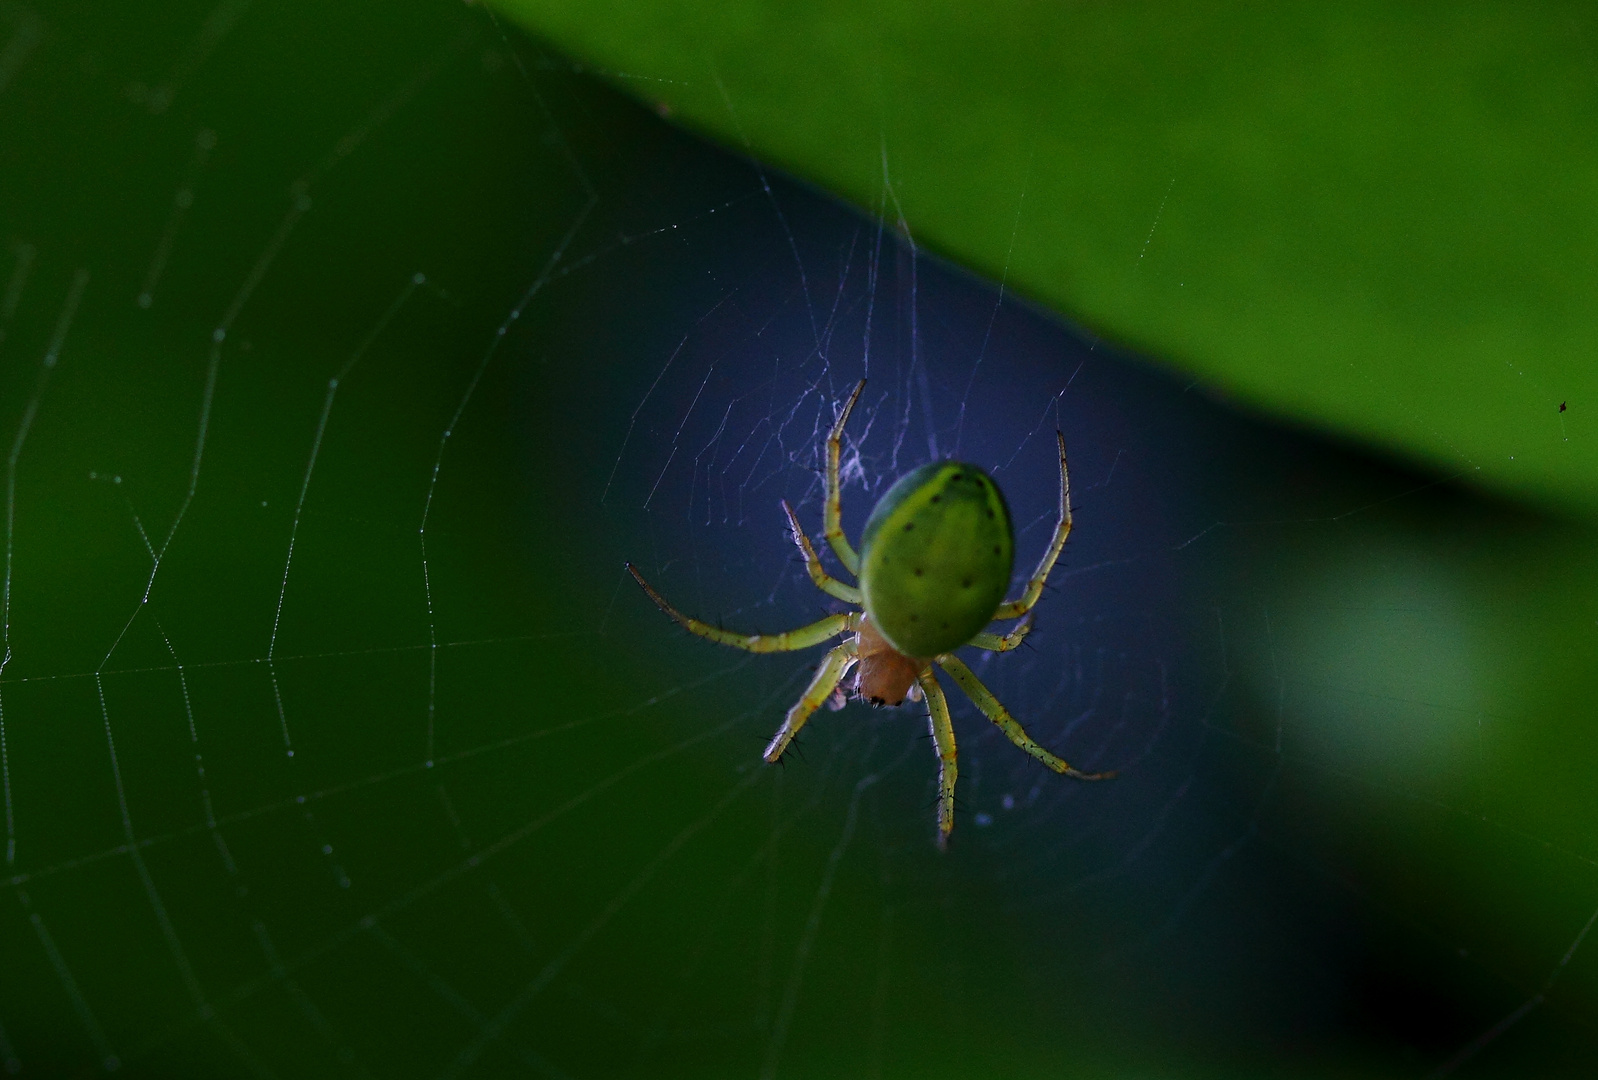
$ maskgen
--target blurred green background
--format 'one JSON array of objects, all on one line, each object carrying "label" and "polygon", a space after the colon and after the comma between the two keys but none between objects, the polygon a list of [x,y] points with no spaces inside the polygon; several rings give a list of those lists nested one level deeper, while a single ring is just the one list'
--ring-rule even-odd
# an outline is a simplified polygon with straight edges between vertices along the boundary
[{"label": "blurred green background", "polygon": [[[1596,736],[1598,590],[1591,420],[1598,23],[1579,6],[1297,9],[872,5],[313,4],[210,0],[143,9],[0,3],[0,444],[6,450],[0,735],[6,829],[0,928],[0,1069],[20,1076],[1442,1076],[1586,1076],[1598,1044]],[[882,486],[927,457],[958,453],[995,471],[1015,511],[1024,563],[1049,532],[1053,426],[1070,439],[1078,524],[1029,649],[979,669],[1039,738],[1082,766],[1122,769],[1114,785],[1070,785],[1035,768],[960,701],[961,797],[953,851],[932,847],[933,756],[916,709],[823,713],[783,769],[758,758],[814,657],[745,658],[681,636],[623,578],[630,558],[686,609],[758,630],[799,624],[825,611],[782,534],[779,497],[818,521],[817,438],[857,377],[872,379],[849,443],[845,523],[856,530]]]}]

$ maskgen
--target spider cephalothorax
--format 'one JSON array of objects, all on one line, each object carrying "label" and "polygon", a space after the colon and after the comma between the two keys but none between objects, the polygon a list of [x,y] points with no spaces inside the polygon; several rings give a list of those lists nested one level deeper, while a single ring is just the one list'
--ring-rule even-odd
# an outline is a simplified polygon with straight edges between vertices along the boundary
[{"label": "spider cephalothorax", "polygon": [[[824,534],[839,561],[860,583],[854,587],[829,575],[789,504],[782,504],[813,583],[822,591],[857,608],[778,635],[743,635],[688,618],[669,604],[628,564],[627,568],[661,610],[689,631],[713,641],[754,652],[789,651],[848,635],[825,656],[804,696],[793,706],[763,755],[775,763],[810,716],[825,702],[840,704],[845,691],[879,707],[925,698],[941,766],[937,821],[939,846],[945,844],[953,824],[953,795],[957,773],[956,747],[946,700],[932,669],[940,666],[1015,744],[1057,773],[1090,780],[1108,778],[1114,773],[1082,773],[1037,744],[952,650],[967,645],[1000,653],[1015,648],[1030,630],[1030,615],[1072,528],[1064,439],[1057,433],[1061,472],[1059,521],[1048,549],[1017,600],[1003,601],[1013,568],[1014,546],[1010,514],[996,483],[979,467],[959,462],[931,462],[900,478],[876,504],[863,530],[858,555],[843,532],[838,478],[843,428],[865,384],[862,379],[840,413],[828,437]],[[1003,636],[985,629],[991,622],[1012,619],[1023,620]]]},{"label": "spider cephalothorax", "polygon": [[843,688],[875,707],[900,705],[909,697],[920,698],[917,679],[928,663],[905,655],[888,642],[866,613],[859,620],[855,641],[856,668]]}]

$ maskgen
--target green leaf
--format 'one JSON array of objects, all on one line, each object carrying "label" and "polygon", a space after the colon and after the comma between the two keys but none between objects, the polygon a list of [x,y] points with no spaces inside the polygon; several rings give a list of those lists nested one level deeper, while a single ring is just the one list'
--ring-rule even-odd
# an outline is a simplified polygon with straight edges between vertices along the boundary
[{"label": "green leaf", "polygon": [[1590,7],[1500,3],[1445,10],[1379,4],[1294,6],[873,2],[754,3],[497,0],[516,19],[684,123],[820,183],[860,206],[902,215],[916,239],[1112,337],[1189,371],[1252,406],[1362,440],[1566,512],[1598,512],[1598,195],[1598,26]]}]

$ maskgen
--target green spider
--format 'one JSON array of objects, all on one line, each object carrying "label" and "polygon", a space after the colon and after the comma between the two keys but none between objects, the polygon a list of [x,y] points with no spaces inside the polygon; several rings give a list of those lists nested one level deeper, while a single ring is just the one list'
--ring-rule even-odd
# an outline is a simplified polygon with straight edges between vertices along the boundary
[{"label": "green spider", "polygon": [[[825,536],[842,565],[857,577],[858,587],[829,576],[788,502],[781,503],[813,584],[825,593],[862,610],[835,614],[795,630],[772,635],[735,633],[686,616],[669,604],[628,562],[626,568],[663,613],[697,636],[755,653],[801,650],[844,634],[851,635],[828,652],[810,684],[763,752],[765,761],[776,763],[811,715],[825,702],[838,709],[849,692],[879,707],[924,698],[940,763],[937,840],[945,848],[953,826],[953,797],[957,774],[956,745],[946,699],[932,669],[940,666],[1010,741],[1057,773],[1085,780],[1109,779],[1114,772],[1083,773],[1039,745],[953,651],[967,645],[998,653],[1016,648],[1031,629],[1032,612],[1072,528],[1064,438],[1057,432],[1060,456],[1060,515],[1050,545],[1018,599],[1003,601],[1013,569],[1014,541],[1009,510],[995,482],[977,466],[949,461],[927,463],[902,477],[878,500],[864,528],[858,556],[842,529],[839,468],[843,430],[866,382],[860,380],[826,439]],[[984,629],[993,621],[1023,620],[1003,636]],[[843,680],[858,665],[852,681]]]}]

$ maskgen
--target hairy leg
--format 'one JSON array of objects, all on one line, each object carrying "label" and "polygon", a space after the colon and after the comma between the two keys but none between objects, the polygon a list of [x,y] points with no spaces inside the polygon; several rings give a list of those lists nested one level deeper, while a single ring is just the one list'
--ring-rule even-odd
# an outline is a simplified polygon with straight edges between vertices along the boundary
[{"label": "hairy leg", "polygon": [[936,661],[949,674],[985,715],[1007,735],[1013,743],[1057,773],[1085,780],[1110,779],[1115,772],[1087,773],[1079,771],[1035,742],[1021,725],[958,657],[946,654]]},{"label": "hairy leg", "polygon": [[850,639],[829,651],[804,694],[789,710],[782,725],[764,750],[763,757],[768,762],[776,762],[809,718],[833,693],[839,682],[856,661],[854,640]]},{"label": "hairy leg", "polygon": [[919,682],[929,709],[929,727],[940,761],[939,793],[937,809],[938,844],[941,849],[946,848],[953,825],[953,799],[957,776],[957,750],[946,699],[930,668],[919,675]]},{"label": "hairy leg", "polygon": [[1020,645],[1032,628],[1032,620],[1029,612],[1027,617],[1007,634],[1001,635],[989,632],[982,632],[974,636],[968,644],[992,652],[1005,652],[1014,649]]},{"label": "hairy leg", "polygon": [[822,643],[838,635],[855,629],[859,613],[838,613],[794,630],[775,634],[746,634],[723,629],[686,616],[672,606],[628,563],[625,567],[657,606],[667,615],[690,632],[717,643],[756,653],[767,653],[798,650]]},{"label": "hairy leg", "polygon": [[800,550],[810,577],[817,588],[836,598],[858,606],[863,602],[859,589],[836,579],[827,574],[811,542],[805,533],[790,505],[784,499],[782,506],[788,518],[793,540]]},{"label": "hairy leg", "polygon": [[827,465],[825,489],[824,536],[840,561],[851,574],[859,574],[859,559],[844,533],[841,522],[841,499],[839,475],[842,435],[849,416],[867,382],[863,378],[857,385],[838,417],[826,441]]},{"label": "hairy leg", "polygon": [[1057,431],[1057,439],[1061,474],[1059,518],[1050,545],[1019,598],[1003,603],[995,614],[994,619],[1007,619],[1019,617],[1030,611],[1040,597],[1049,575],[1062,551],[1072,527],[1072,518],[1069,503],[1069,482],[1063,434]]}]

